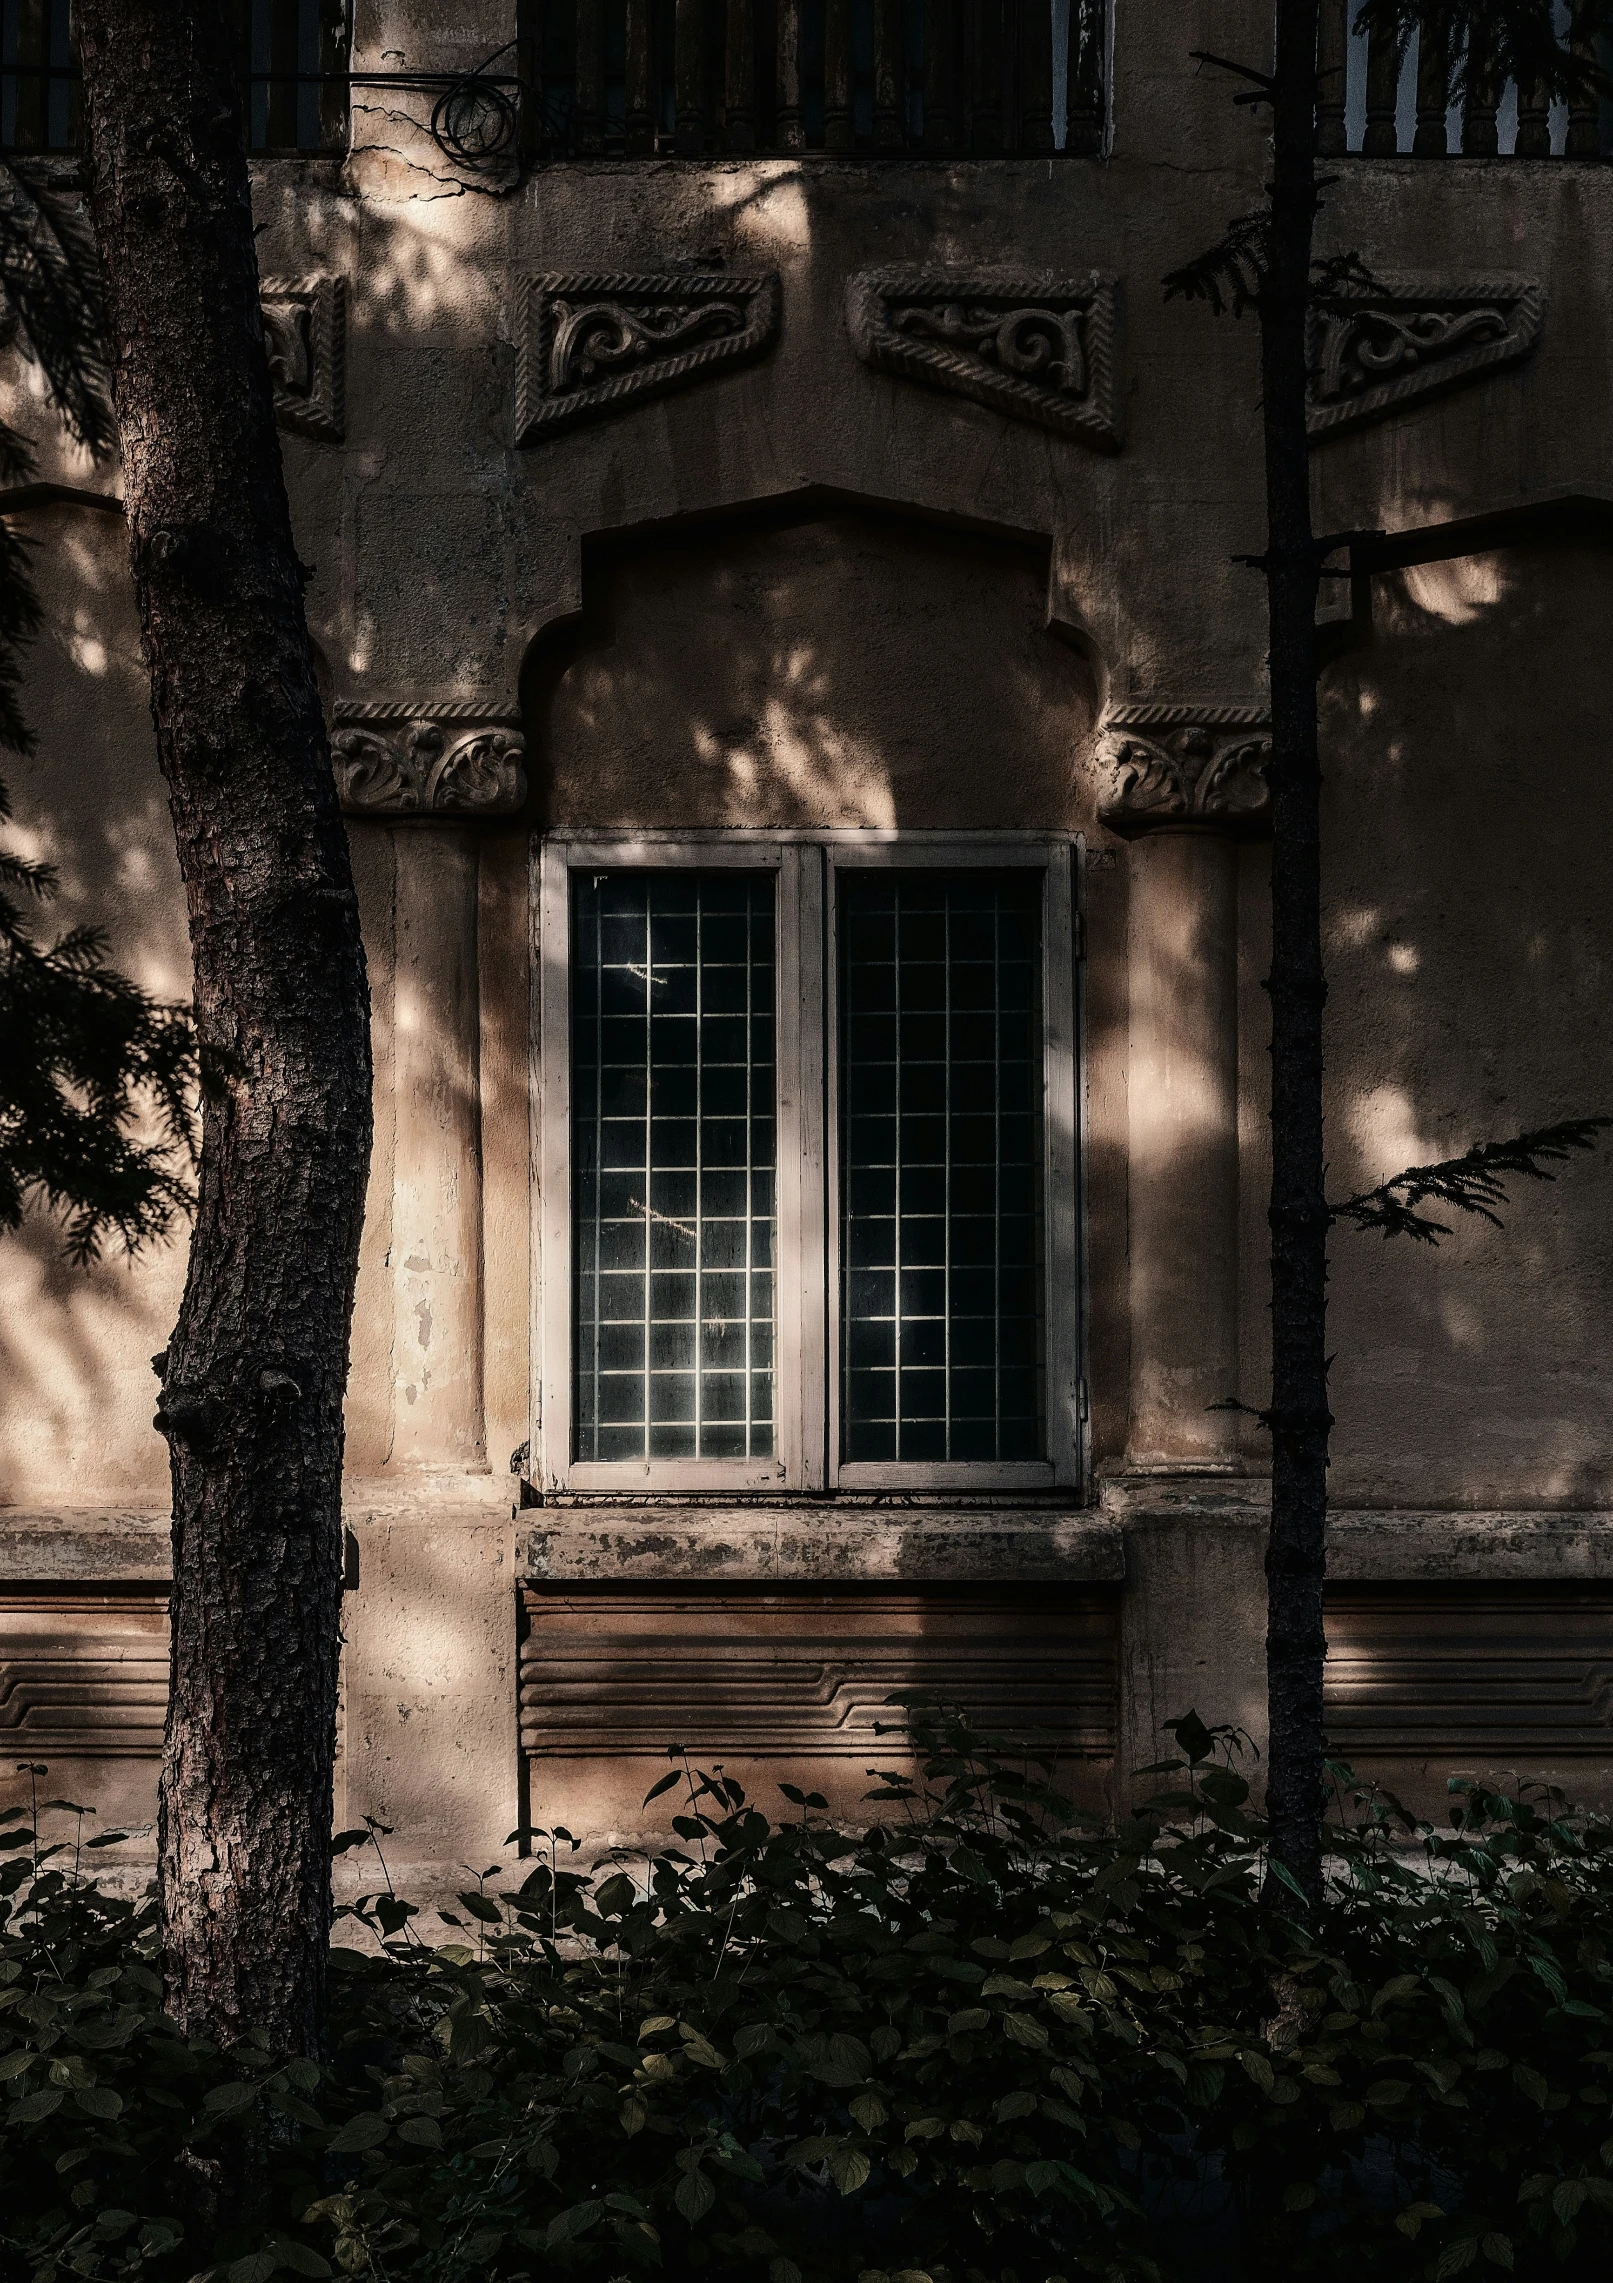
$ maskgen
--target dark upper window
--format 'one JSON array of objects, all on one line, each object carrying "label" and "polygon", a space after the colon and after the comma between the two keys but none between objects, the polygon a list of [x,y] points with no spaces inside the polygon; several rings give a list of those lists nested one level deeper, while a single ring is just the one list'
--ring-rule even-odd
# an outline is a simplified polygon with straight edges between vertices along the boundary
[{"label": "dark upper window", "polygon": [[[245,92],[248,146],[255,152],[341,150],[346,135],[349,34],[347,0],[231,0]],[[0,149],[17,154],[73,151],[79,147],[81,130],[79,76],[72,48],[69,0],[0,0]]]},{"label": "dark upper window", "polygon": [[517,16],[527,149],[535,158],[821,151],[831,156],[1095,154],[1101,146],[1105,108],[1105,7],[1100,0],[693,0],[519,0]]}]

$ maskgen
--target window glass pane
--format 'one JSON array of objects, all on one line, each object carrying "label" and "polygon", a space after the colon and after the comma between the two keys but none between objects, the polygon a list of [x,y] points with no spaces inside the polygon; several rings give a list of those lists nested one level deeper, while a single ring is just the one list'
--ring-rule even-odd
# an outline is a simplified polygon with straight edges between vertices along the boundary
[{"label": "window glass pane", "polygon": [[1020,1461],[1043,1457],[1041,875],[1030,872],[962,875],[904,870],[843,873],[839,892],[842,1259],[842,1458],[846,1461]]},{"label": "window glass pane", "polygon": [[584,1461],[762,1458],[773,1454],[774,884],[771,875],[683,872],[578,875],[573,887],[572,1036],[576,1457]]}]

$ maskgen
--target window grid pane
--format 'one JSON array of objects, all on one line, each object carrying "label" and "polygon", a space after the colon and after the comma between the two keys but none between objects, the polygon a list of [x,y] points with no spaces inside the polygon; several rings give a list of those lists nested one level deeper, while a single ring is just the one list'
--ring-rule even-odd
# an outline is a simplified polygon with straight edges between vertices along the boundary
[{"label": "window grid pane", "polygon": [[579,875],[573,893],[572,1055],[576,1398],[573,1447],[580,1461],[759,1459],[773,1454],[774,1006],[774,898],[772,877],[724,871]]},{"label": "window grid pane", "polygon": [[842,1238],[841,1458],[847,1463],[1035,1460],[1043,1456],[1043,1361],[1041,877],[917,872],[844,874],[839,903]]}]

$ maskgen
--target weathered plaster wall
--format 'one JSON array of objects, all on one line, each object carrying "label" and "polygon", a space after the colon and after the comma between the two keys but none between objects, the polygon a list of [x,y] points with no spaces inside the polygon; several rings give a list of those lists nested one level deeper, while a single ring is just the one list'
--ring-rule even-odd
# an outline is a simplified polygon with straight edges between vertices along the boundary
[{"label": "weathered plaster wall", "polygon": [[883,513],[825,509],[808,521],[736,525],[660,541],[601,565],[587,583],[589,605],[577,633],[538,648],[526,681],[544,826],[868,826],[909,829],[1092,830],[1092,790],[1086,769],[1096,710],[1087,662],[1046,627],[1046,546],[1014,545]]},{"label": "weathered plaster wall", "polygon": [[[191,982],[184,908],[164,788],[157,770],[121,514],[55,505],[26,520],[45,624],[28,662],[22,703],[38,743],[32,756],[5,755],[3,770],[15,811],[8,844],[59,869],[60,894],[38,914],[41,933],[54,938],[85,924],[105,930],[110,957],[138,983],[164,999],[184,998]],[[110,1503],[167,1492],[167,1451],[150,1428],[156,1388],[148,1358],[165,1344],[183,1284],[185,1226],[132,1267],[114,1248],[98,1266],[82,1272],[64,1261],[60,1227],[35,1214],[0,1242],[0,1497],[8,1502],[101,1500]]]},{"label": "weathered plaster wall", "polygon": [[[1222,1392],[1260,1400],[1265,1366],[1265,902],[1260,849],[1119,842],[1094,821],[1093,734],[1105,706],[1165,700],[1258,706],[1265,642],[1260,582],[1231,559],[1262,541],[1254,331],[1162,296],[1160,279],[1256,194],[1265,144],[1214,78],[1183,73],[1191,46],[1260,54],[1267,10],[1199,0],[1184,10],[1119,9],[1113,158],[1104,164],[669,163],[547,168],[503,197],[465,190],[392,98],[362,96],[350,163],[273,162],[255,183],[263,270],[346,279],[346,444],[285,437],[287,479],[332,703],[524,710],[533,790],[527,812],[492,827],[356,821],[352,840],[374,991],[378,1113],[348,1403],[354,1556],[343,1755],[344,1820],[378,1814],[420,1861],[489,1860],[516,1817],[516,1581],[1058,1581],[1118,1593],[1117,1754],[1152,1758],[1161,1719],[1188,1706],[1260,1730],[1261,1516],[1258,1478],[1118,1479],[1128,1459],[1260,1469],[1259,1429],[1205,1409]],[[529,843],[534,828],[642,822],[1068,828],[1086,833],[1090,1365],[1094,1446],[1110,1473],[1104,1514],[601,1512],[511,1516],[509,1458],[529,1431]],[[1521,1123],[1607,1107],[1605,556],[1512,552],[1379,580],[1373,640],[1331,670],[1327,706],[1333,1179],[1344,1188]],[[1431,1255],[1339,1236],[1335,1289],[1337,1568],[1352,1587],[1561,1583],[1606,1592],[1608,1157]],[[1613,190],[1601,167],[1505,163],[1341,165],[1324,233],[1379,265],[1469,279],[1517,270],[1547,285],[1546,333],[1530,362],[1318,450],[1318,527],[1402,529],[1605,482]],[[161,1576],[166,1454],[150,1427],[150,1364],[178,1301],[183,1245],[71,1275],[42,1222],[0,1250],[0,1578],[89,1587]],[[184,991],[184,930],[116,516],[54,507],[32,517],[48,620],[26,688],[40,753],[8,766],[25,843],[63,863],[61,919],[105,922],[116,958],[155,990]],[[869,369],[852,353],[843,310],[848,276],[893,261],[1120,274],[1125,448],[1113,457]],[[761,361],[527,448],[513,443],[519,280],[536,270],[712,267],[780,274],[781,336]],[[508,5],[361,0],[359,68],[470,64],[512,35]],[[60,441],[29,372],[8,358],[0,383],[58,481],[116,488]]]},{"label": "weathered plaster wall", "polygon": [[[1609,1113],[1613,1040],[1613,944],[1608,925],[1613,674],[1605,632],[1613,591],[1613,555],[1583,551],[1520,550],[1419,567],[1377,584],[1373,641],[1330,673],[1327,696],[1330,1146],[1334,1187],[1349,1194],[1409,1165],[1568,1117]],[[1338,1233],[1333,1284],[1335,1494],[1348,1503],[1413,1503],[1431,1481],[1458,1507],[1613,1504],[1613,1456],[1607,1432],[1613,1368],[1613,1152],[1605,1144],[1549,1187],[1515,1182],[1504,1231],[1475,1222],[1435,1249]]]}]

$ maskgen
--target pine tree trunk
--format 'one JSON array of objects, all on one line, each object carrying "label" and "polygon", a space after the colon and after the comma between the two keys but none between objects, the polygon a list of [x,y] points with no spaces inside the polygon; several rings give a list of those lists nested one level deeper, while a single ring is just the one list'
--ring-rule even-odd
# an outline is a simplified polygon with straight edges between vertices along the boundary
[{"label": "pine tree trunk", "polygon": [[204,1148],[186,1294],[165,1360],[157,1422],[170,1443],[173,1501],[172,1689],[160,1793],[161,1922],[169,2010],[185,2030],[232,2043],[251,2028],[281,2051],[317,2051],[323,2031],[341,1579],[342,1402],[370,1130],[368,995],[354,893],[307,633],[264,346],[240,105],[228,42],[232,14],[212,0],[81,0],[75,12],[83,73],[92,217],[106,276],[131,552],[158,742],[188,901],[204,1091]]},{"label": "pine tree trunk", "polygon": [[1273,727],[1272,961],[1268,986],[1272,1010],[1272,1510],[1268,1553],[1268,1804],[1274,1854],[1311,1897],[1320,1895],[1323,1806],[1323,1609],[1329,1416],[1325,1340],[1328,1215],[1325,1204],[1322,1107],[1324,975],[1320,931],[1320,779],[1317,727],[1315,620],[1317,573],[1310,510],[1306,399],[1305,319],[1317,198],[1314,167],[1318,0],[1278,0],[1271,242],[1260,304],[1268,537],[1269,668]]}]

